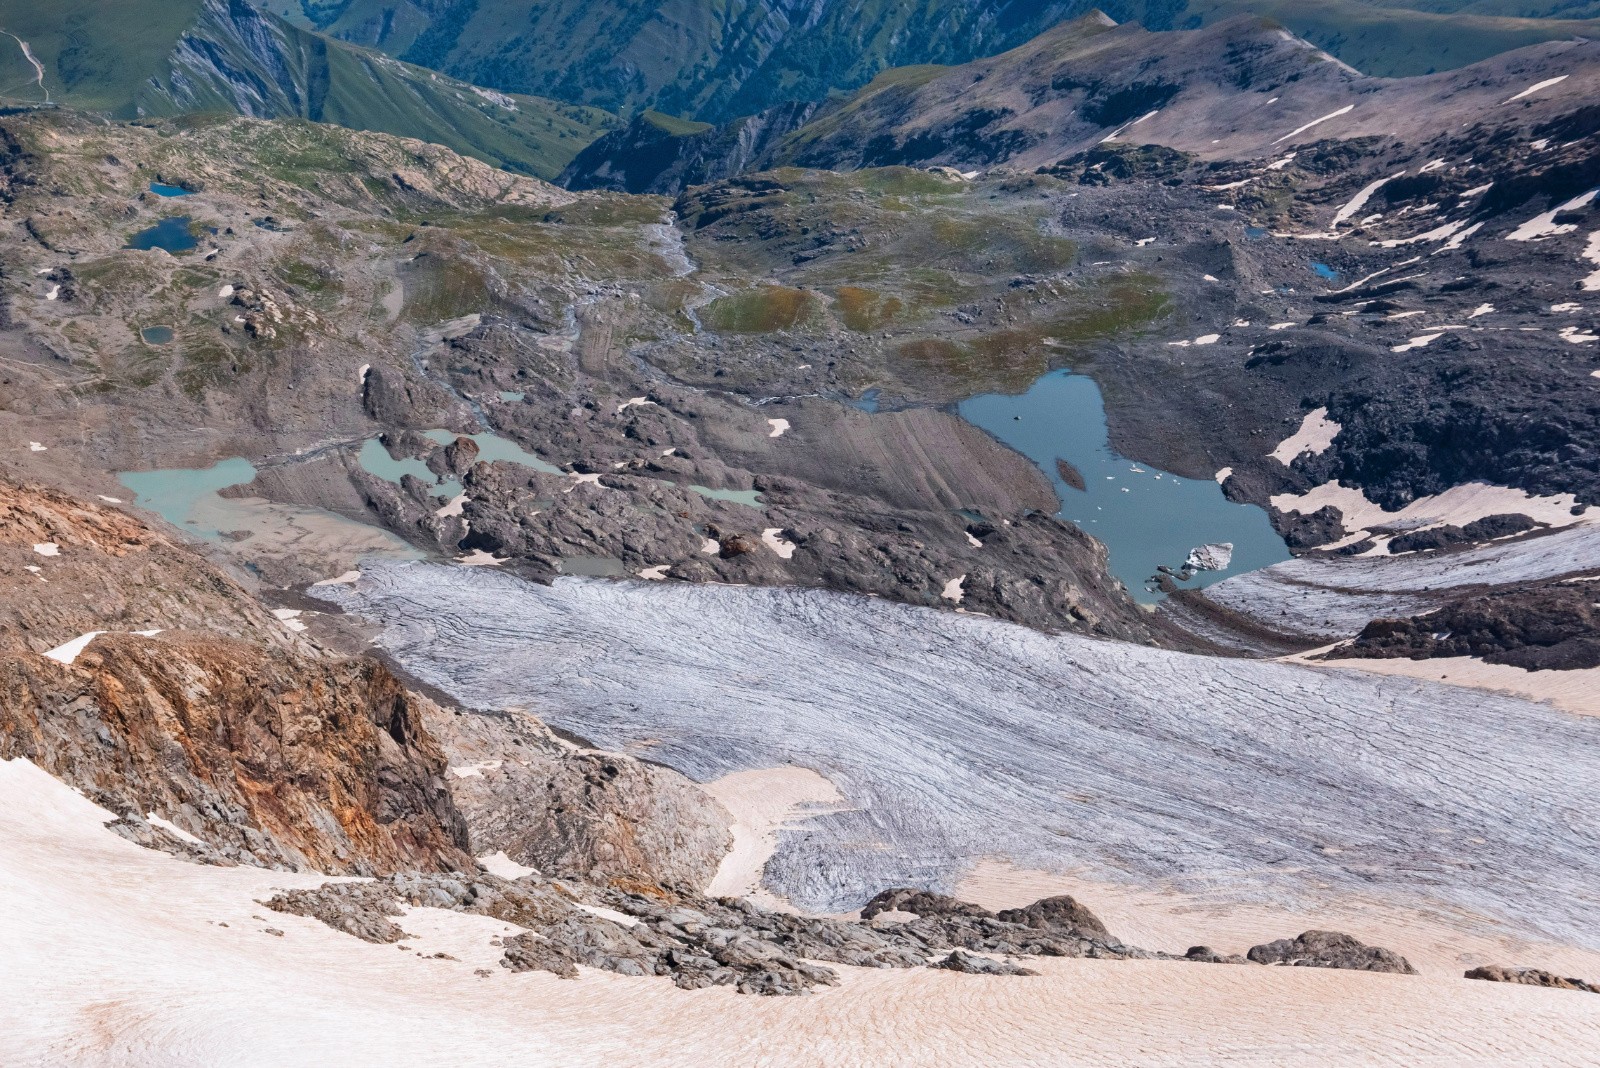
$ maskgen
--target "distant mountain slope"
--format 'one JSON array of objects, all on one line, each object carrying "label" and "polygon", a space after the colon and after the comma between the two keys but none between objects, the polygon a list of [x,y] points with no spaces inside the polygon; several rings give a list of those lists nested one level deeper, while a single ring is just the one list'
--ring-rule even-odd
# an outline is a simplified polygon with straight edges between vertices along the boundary
[{"label": "distant mountain slope", "polygon": [[1102,8],[1119,22],[1137,22],[1150,29],[1194,28],[1240,14],[1267,15],[1348,63],[1374,76],[1405,76],[1458,67],[1528,44],[1600,32],[1595,23],[1576,21],[1600,14],[1597,0],[902,0],[730,0],[714,4],[697,0],[265,0],[275,11],[330,34],[486,86],[629,111],[645,107],[719,123],[781,103],[822,99],[830,90],[859,88],[887,68],[924,63],[958,64],[1018,46],[1057,23]]},{"label": "distant mountain slope", "polygon": [[982,168],[1002,164],[1019,170],[1046,167],[1076,153],[1139,152],[1133,145],[1159,145],[1205,159],[1238,159],[1277,155],[1322,137],[1396,136],[1421,139],[1481,118],[1523,89],[1553,78],[1541,96],[1580,103],[1600,97],[1600,47],[1591,42],[1548,42],[1440,75],[1397,80],[1367,77],[1266,18],[1239,17],[1196,30],[1156,33],[1093,15],[1060,25],[1008,53],[955,67],[920,67],[886,72],[856,94],[816,107],[781,106],[707,131],[670,131],[638,122],[604,136],[576,157],[559,181],[568,187],[667,193],[749,171],[791,166],[844,170],[901,165]]},{"label": "distant mountain slope", "polygon": [[17,40],[0,39],[0,94],[13,100],[61,102],[126,118],[221,110],[259,117],[296,117],[426,140],[507,168],[550,178],[611,122],[610,116],[598,110],[485,90],[298,28],[241,0],[175,0],[159,3],[131,3],[126,0],[63,0],[46,5],[26,0],[0,0],[0,26]]}]

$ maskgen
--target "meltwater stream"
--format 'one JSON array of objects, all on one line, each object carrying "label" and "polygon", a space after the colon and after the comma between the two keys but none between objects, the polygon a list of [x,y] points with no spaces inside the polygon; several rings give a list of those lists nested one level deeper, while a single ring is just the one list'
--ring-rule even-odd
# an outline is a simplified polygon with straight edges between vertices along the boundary
[{"label": "meltwater stream", "polygon": [[[1232,543],[1232,561],[1225,571],[1201,571],[1183,585],[1192,588],[1289,559],[1291,555],[1261,508],[1228,501],[1215,481],[1184,478],[1126,459],[1110,449],[1103,403],[1098,386],[1088,377],[1063,370],[1045,374],[1021,395],[985,394],[959,403],[958,414],[1034,461],[1052,481],[1062,506],[1057,515],[1079,526],[1108,546],[1110,569],[1136,600],[1151,604],[1163,598],[1150,581],[1159,565],[1179,569],[1191,549],[1210,543]],[[1063,460],[1083,476],[1084,489],[1077,489],[1063,478],[1056,461]]]}]

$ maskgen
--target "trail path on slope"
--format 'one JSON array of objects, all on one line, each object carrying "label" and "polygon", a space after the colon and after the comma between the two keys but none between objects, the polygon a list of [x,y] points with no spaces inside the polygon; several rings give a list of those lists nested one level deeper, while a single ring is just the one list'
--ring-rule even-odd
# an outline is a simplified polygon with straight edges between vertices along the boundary
[{"label": "trail path on slope", "polygon": [[1117,643],[1048,636],[997,621],[812,591],[569,580],[540,588],[508,576],[419,564],[379,564],[334,593],[348,608],[388,625],[380,640],[416,675],[479,707],[521,705],[609,749],[651,740],[650,756],[702,780],[786,763],[817,770],[853,808],[819,815],[782,834],[765,885],[803,909],[845,911],[888,885],[953,887],[979,857],[994,856],[1023,868],[1077,872],[1102,882],[1187,892],[1225,887],[1233,899],[1304,907],[1357,895],[1408,910],[1431,910],[1465,930],[1495,923],[1526,936],[1600,949],[1600,834],[1591,801],[1600,785],[1600,719],[1570,715],[1540,704],[1413,680],[1276,663],[1206,658]]}]

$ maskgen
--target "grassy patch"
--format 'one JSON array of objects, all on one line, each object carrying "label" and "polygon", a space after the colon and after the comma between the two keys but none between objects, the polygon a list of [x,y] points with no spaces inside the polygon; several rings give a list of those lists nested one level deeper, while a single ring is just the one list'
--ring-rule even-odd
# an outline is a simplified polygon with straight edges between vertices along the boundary
[{"label": "grassy patch", "polygon": [[869,289],[851,286],[841,286],[836,293],[836,304],[841,320],[848,329],[862,333],[880,329],[893,320],[904,311],[904,304],[896,297],[884,295]]},{"label": "grassy patch", "polygon": [[764,333],[794,329],[813,316],[820,303],[814,295],[806,291],[779,286],[768,286],[716,299],[699,313],[707,327],[715,331],[737,333]]}]

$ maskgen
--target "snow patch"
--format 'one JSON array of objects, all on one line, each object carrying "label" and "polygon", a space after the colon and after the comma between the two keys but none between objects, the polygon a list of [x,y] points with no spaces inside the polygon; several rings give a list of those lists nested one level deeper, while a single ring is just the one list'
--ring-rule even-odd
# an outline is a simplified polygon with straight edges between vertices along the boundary
[{"label": "snow patch", "polygon": [[357,569],[347,571],[335,577],[313,583],[311,587],[326,587],[342,585],[353,585],[362,577],[362,572]]},{"label": "snow patch", "polygon": [[620,415],[629,408],[634,407],[639,407],[656,404],[646,397],[642,396],[629,399],[618,405],[616,409],[616,414]]},{"label": "snow patch", "polygon": [[302,609],[280,608],[272,611],[272,615],[280,621],[292,632],[302,632],[306,630],[306,625],[297,618],[302,614]]},{"label": "snow patch", "polygon": [[506,561],[496,557],[491,553],[480,549],[475,549],[467,554],[456,559],[456,565],[474,567],[483,566],[500,566]]},{"label": "snow patch", "polygon": [[788,420],[780,418],[769,418],[767,421],[771,429],[769,434],[769,438],[777,438],[781,436],[790,428],[790,424]]},{"label": "snow patch", "polygon": [[1425,347],[1438,338],[1444,335],[1442,331],[1415,337],[1404,343],[1390,348],[1394,352],[1404,352]]},{"label": "snow patch", "polygon": [[1214,475],[1215,481],[1220,485],[1226,482],[1227,479],[1232,476],[1233,472],[1231,466],[1220,468]]},{"label": "snow patch", "polygon": [[511,881],[523,876],[539,874],[536,869],[521,864],[511,859],[505,851],[500,851],[477,857],[480,865],[491,874]]},{"label": "snow patch", "polygon": [[443,518],[461,516],[468,498],[466,492],[458,495],[434,513],[436,517]]},{"label": "snow patch", "polygon": [[1319,455],[1327,450],[1341,429],[1341,425],[1336,421],[1327,418],[1328,412],[1326,407],[1319,407],[1306,414],[1297,432],[1280,443],[1269,455],[1287,467],[1303,454]]},{"label": "snow patch", "polygon": [[52,557],[60,555],[60,550],[58,544],[53,542],[46,542],[42,543],[37,543],[32,546],[34,552],[41,556]]},{"label": "snow patch", "polygon": [[1275,140],[1273,144],[1288,140],[1327,121],[1349,113],[1354,109],[1355,104],[1350,104],[1311,121],[1299,127],[1287,134]]},{"label": "snow patch", "polygon": [[47,451],[48,447],[38,442],[32,441],[28,443],[30,452],[40,452]]},{"label": "snow patch", "polygon": [[638,577],[646,580],[655,581],[666,581],[666,572],[670,569],[671,565],[657,565],[645,568],[637,572]]},{"label": "snow patch", "polygon": [[940,597],[960,605],[964,598],[964,582],[968,576],[964,574],[949,581],[944,586]]},{"label": "snow patch", "polygon": [[1478,306],[1469,314],[1468,318],[1475,318],[1495,312],[1495,305],[1491,303],[1483,303]]},{"label": "snow patch", "polygon": [[1567,79],[1569,75],[1563,74],[1536,83],[1521,91],[1502,102],[1502,106],[1527,97],[1544,89],[1549,88]]},{"label": "snow patch", "polygon": [[1576,210],[1593,200],[1600,189],[1596,188],[1581,194],[1523,223],[1506,236],[1506,240],[1519,241],[1528,241],[1539,240],[1575,231],[1578,227],[1573,224],[1557,224],[1553,221],[1557,215]]},{"label": "snow patch", "polygon": [[782,537],[782,528],[766,528],[762,535],[762,540],[772,551],[785,560],[790,559],[798,546]]}]

